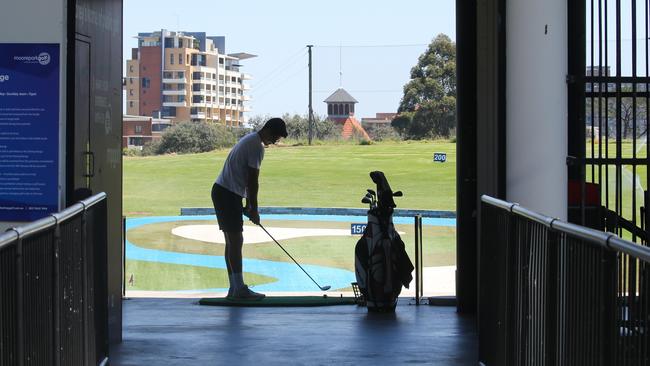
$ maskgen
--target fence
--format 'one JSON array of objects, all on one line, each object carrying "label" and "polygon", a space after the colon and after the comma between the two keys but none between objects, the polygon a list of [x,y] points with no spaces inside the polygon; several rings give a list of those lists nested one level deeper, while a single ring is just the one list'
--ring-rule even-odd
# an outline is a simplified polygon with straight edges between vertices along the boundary
[{"label": "fence", "polygon": [[648,334],[650,318],[648,303],[650,291],[650,248],[621,239],[615,235],[549,218],[516,205],[483,195],[481,209],[481,233],[479,257],[479,358],[484,365],[646,365],[650,363],[650,338]]},{"label": "fence", "polygon": [[108,362],[106,250],[106,193],[101,193],[79,202],[60,212],[20,227],[12,229],[0,235],[0,366],[29,365],[102,365]]}]

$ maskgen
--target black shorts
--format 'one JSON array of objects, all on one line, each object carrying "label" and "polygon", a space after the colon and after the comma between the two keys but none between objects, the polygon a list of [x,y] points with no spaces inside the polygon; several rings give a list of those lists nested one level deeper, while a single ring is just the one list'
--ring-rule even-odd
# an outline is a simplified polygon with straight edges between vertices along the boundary
[{"label": "black shorts", "polygon": [[212,188],[211,195],[220,230],[227,232],[243,232],[243,210],[242,197],[215,183]]}]

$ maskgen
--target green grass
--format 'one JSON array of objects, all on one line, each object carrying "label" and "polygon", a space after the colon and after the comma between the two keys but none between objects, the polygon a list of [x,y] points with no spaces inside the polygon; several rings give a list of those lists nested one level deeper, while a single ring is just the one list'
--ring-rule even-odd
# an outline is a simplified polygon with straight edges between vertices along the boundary
[{"label": "green grass", "polygon": [[[175,264],[157,263],[142,261],[127,260],[125,272],[126,290],[133,290],[164,291],[187,290],[205,289],[212,288],[229,288],[228,276],[225,269],[221,269]],[[249,273],[244,274],[248,285],[257,285],[274,282],[276,279],[266,276]]]},{"label": "green grass", "polygon": [[[405,196],[395,200],[399,208],[405,208],[455,211],[456,193],[456,144],[444,141],[422,142],[396,142],[361,145],[346,144],[306,146],[273,146],[267,149],[260,175],[259,206],[340,207],[365,207],[359,202],[367,188],[375,188],[367,173],[374,170],[383,171],[394,190],[402,190]],[[129,217],[163,215],[178,215],[181,207],[211,207],[210,192],[213,183],[221,169],[229,150],[218,150],[210,153],[145,157],[124,157],[124,215]],[[433,152],[447,152],[447,163],[433,163]]]},{"label": "green grass", "polygon": [[[622,216],[629,220],[632,220],[632,198],[634,195],[636,199],[635,206],[637,224],[640,219],[640,207],[644,205],[643,191],[647,189],[647,166],[638,166],[635,168],[631,165],[622,165],[621,176]],[[601,202],[614,210],[616,202],[616,170],[614,166],[603,166],[600,170],[596,165],[592,171],[591,165],[587,167],[586,172],[587,181],[597,183],[602,179],[603,183],[607,180],[609,188],[608,195],[605,191],[603,184]],[[615,158],[617,154],[615,141],[610,139],[608,144],[594,145],[594,153],[591,152],[591,143],[587,141],[587,157],[602,157]],[[624,140],[621,145],[621,157],[626,158],[634,158],[636,150],[636,158],[645,158],[647,155],[647,145],[638,143],[635,147],[630,140]],[[637,176],[637,180],[633,180],[633,174]]]},{"label": "green grass", "polygon": [[[309,237],[288,239],[281,241],[282,246],[297,260],[302,264],[312,264],[340,268],[354,271],[354,248],[360,236]],[[211,243],[184,238],[171,234],[171,230],[175,227],[187,225],[216,225],[215,221],[178,221],[144,225],[128,231],[127,236],[130,242],[140,247],[174,252],[222,256],[224,252],[224,244]],[[423,226],[423,266],[446,266],[455,264],[455,227],[446,227]],[[269,239],[268,243],[246,244],[243,248],[243,257],[285,262],[291,261],[282,250]],[[350,230],[350,223],[332,222],[268,220],[265,224],[266,227],[326,228]],[[401,236],[410,257],[414,259],[414,240],[413,225],[403,225],[395,225],[397,232],[404,232]]]},{"label": "green grass", "polygon": [[[403,191],[405,196],[395,199],[399,208],[456,211],[456,144],[445,141],[422,142],[391,142],[362,145],[345,142],[333,145],[295,146],[272,146],[266,150],[260,176],[259,206],[338,207],[366,207],[360,201],[367,188],[375,188],[367,173],[378,169],[384,172],[393,189]],[[171,155],[147,157],[124,157],[124,193],[123,197],[124,215],[128,217],[170,215],[178,215],[181,207],[211,207],[210,189],[221,168],[229,150],[221,150],[203,154]],[[156,263],[127,260],[126,280],[128,290],[174,290],[227,287],[228,282],[225,270],[191,266]],[[354,247],[359,237],[311,237],[285,240],[281,243],[299,262],[354,270]],[[224,245],[191,240],[171,235],[171,228],[182,225],[214,223],[200,220],[145,225],[128,231],[127,236],[132,243],[138,246],[174,252],[223,255]],[[424,266],[455,265],[455,228],[423,226]],[[244,245],[243,257],[289,262],[289,258],[273,243]],[[341,228],[349,230],[349,223],[278,221],[267,220],[264,226]],[[413,259],[413,225],[396,225],[396,229],[406,233],[402,236],[409,256]],[[246,282],[252,285],[270,282],[270,278],[246,273]],[[433,163],[433,152],[447,152],[447,163]],[[127,283],[134,273],[134,282],[132,286]]]}]

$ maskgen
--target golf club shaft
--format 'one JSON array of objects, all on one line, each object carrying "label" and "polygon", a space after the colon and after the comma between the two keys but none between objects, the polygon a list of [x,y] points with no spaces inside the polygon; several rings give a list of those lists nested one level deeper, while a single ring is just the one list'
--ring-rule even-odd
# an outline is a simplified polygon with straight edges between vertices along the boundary
[{"label": "golf club shaft", "polygon": [[284,251],[305,274],[306,274],[322,291],[324,287],[320,286],[308,273],[281,245],[264,227],[261,223],[257,224],[262,228],[271,239]]}]

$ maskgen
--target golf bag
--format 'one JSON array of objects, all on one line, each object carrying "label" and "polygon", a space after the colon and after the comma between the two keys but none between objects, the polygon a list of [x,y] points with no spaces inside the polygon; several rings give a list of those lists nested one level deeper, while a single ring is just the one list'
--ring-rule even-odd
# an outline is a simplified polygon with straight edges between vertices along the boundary
[{"label": "golf bag", "polygon": [[369,311],[390,312],[394,311],[402,286],[408,288],[412,278],[413,265],[406,253],[404,244],[394,227],[392,220],[392,216],[395,204],[392,196],[402,196],[401,192],[393,193],[383,173],[378,171],[370,172],[371,178],[377,187],[376,198],[374,191],[370,190],[362,202],[370,204],[367,225],[362,237],[357,243],[355,249],[355,271],[357,283]]}]

